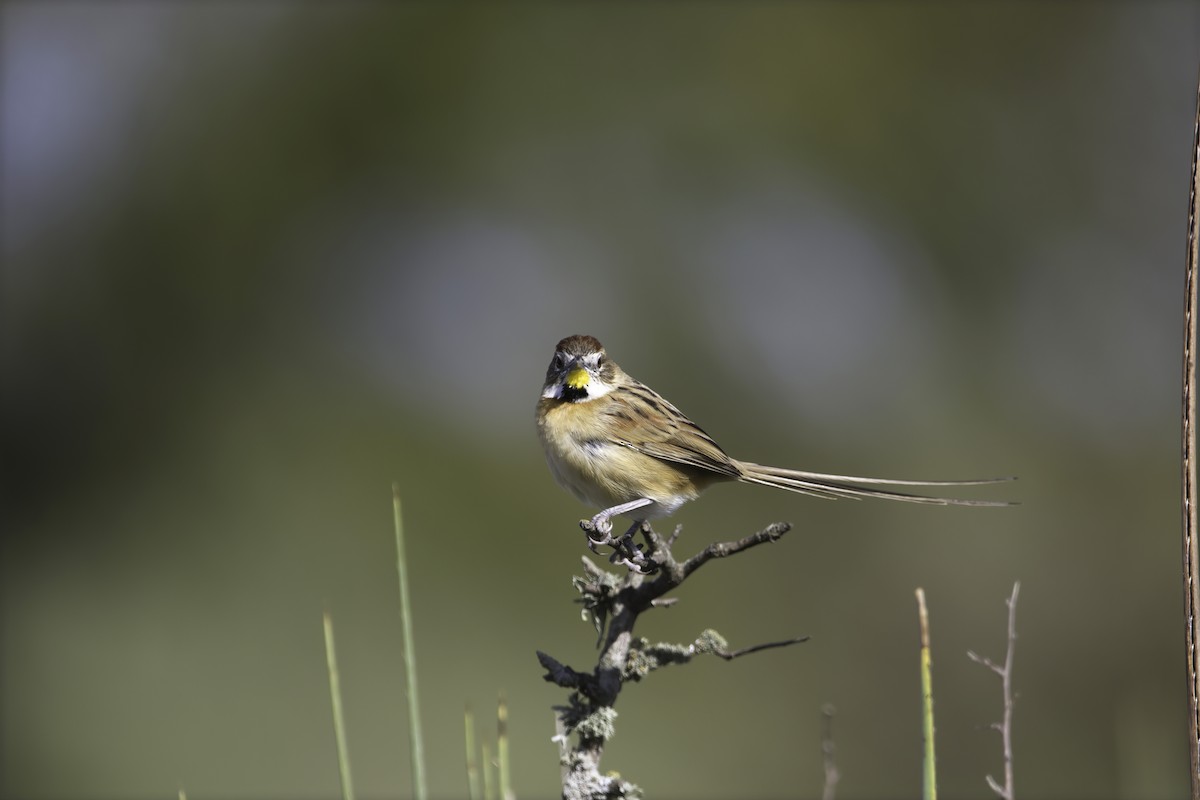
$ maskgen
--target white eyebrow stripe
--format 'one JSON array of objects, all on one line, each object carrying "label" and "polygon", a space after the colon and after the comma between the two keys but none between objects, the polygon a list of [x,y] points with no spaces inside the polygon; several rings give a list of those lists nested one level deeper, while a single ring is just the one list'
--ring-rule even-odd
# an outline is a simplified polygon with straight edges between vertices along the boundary
[{"label": "white eyebrow stripe", "polygon": [[574,358],[579,358],[587,365],[591,367],[598,367],[602,354],[598,352],[587,353],[581,356],[574,355],[561,351],[556,351],[555,357],[565,363],[570,361]]}]

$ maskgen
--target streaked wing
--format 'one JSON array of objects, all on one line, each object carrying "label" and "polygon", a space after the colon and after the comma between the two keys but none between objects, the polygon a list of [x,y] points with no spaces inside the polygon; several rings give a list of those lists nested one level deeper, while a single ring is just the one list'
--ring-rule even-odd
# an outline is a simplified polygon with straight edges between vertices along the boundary
[{"label": "streaked wing", "polygon": [[741,471],[733,461],[712,438],[671,404],[655,392],[639,382],[631,380],[619,389],[625,403],[613,403],[609,412],[618,418],[620,434],[611,439],[615,443],[660,460],[689,466],[734,478],[741,478]]}]

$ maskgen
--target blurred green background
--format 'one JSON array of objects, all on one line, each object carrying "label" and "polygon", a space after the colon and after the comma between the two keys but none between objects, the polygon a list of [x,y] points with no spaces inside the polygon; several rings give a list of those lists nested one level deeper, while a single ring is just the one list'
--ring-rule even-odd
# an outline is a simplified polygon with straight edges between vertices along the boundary
[{"label": "blurred green background", "polygon": [[1187,784],[1179,524],[1179,365],[1187,191],[1200,34],[1196,4],[707,4],[525,5],[9,2],[3,5],[2,94],[4,517],[0,670],[0,791],[16,798],[245,798],[327,798],[339,792],[319,618],[335,616],[355,781],[362,797],[407,796],[409,780],[389,486],[399,481],[405,501],[431,790],[439,797],[464,796],[461,709],[470,701],[485,724],[498,691],[509,698],[518,796],[556,797],[558,774],[551,708],[565,693],[541,680],[535,648],[585,669],[595,637],[572,602],[586,509],[552,484],[532,428],[533,406],[555,341],[572,332],[596,334],[619,363],[681,406],[737,457],[805,469],[919,479],[1019,474],[1019,483],[977,493],[1023,503],[1003,510],[817,501],[749,486],[719,487],[680,513],[683,552],[787,519],[798,529],[777,545],[708,567],[683,587],[680,605],[644,618],[646,636],[684,642],[713,625],[738,646],[807,632],[802,647],[670,669],[626,690],[606,763],[659,798],[818,797],[821,785],[820,706],[833,702],[842,798],[894,798],[919,792],[920,734],[914,587],[925,587],[931,607],[942,795],[990,798],[983,775],[1000,773],[998,681],[964,652],[1003,655],[1006,595],[1020,578],[1016,782],[1022,798],[1180,798]]}]

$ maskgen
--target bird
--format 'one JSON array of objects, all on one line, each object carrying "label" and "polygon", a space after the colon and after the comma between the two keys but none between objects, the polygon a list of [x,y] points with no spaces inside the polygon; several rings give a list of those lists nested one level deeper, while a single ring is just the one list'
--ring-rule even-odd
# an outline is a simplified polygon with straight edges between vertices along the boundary
[{"label": "bird", "polygon": [[941,487],[997,483],[1011,478],[934,481],[900,480],[828,474],[768,466],[731,457],[704,430],[654,390],[624,372],[594,335],[570,335],[557,343],[536,408],[537,430],[550,470],[556,482],[583,503],[602,509],[589,521],[594,530],[609,534],[613,517],[624,515],[634,519],[628,536],[648,519],[670,515],[714,483],[732,482],[756,484],[821,498],[874,498],[924,504],[968,506],[1007,506],[1009,502],[949,498],[874,487]]}]

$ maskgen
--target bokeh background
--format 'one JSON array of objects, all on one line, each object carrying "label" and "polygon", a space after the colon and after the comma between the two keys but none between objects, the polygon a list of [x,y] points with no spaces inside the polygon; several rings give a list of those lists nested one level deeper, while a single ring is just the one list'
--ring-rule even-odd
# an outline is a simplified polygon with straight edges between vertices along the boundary
[{"label": "bokeh background", "polygon": [[942,791],[945,797],[989,798],[984,774],[1000,774],[998,681],[964,652],[1003,655],[1006,594],[1021,579],[1015,736],[1017,789],[1026,798],[1180,798],[1187,784],[1179,532],[1178,427],[1184,239],[1200,28],[1196,4],[704,4],[528,5],[6,2],[2,8],[2,97],[4,517],[0,670],[0,791],[20,798],[285,798],[335,797],[338,791],[320,617],[335,617],[355,782],[362,797],[407,796],[409,777],[389,484],[403,487],[430,785],[436,797],[463,797],[462,710],[470,702],[485,723],[500,691],[510,701],[514,781],[520,797],[557,796],[551,708],[565,693],[541,680],[535,648],[586,668],[595,637],[572,603],[585,509],[551,483],[532,428],[533,405],[555,341],[572,332],[594,333],[627,370],[664,393],[739,457],[807,469],[921,479],[1019,474],[1019,483],[977,492],[1022,502],[1002,510],[818,501],[752,487],[720,487],[678,514],[684,551],[788,519],[797,530],[778,545],[707,567],[683,588],[680,605],[644,618],[645,635],[686,642],[711,625],[738,646],[807,632],[803,647],[665,670],[626,690],[606,763],[659,798],[816,797],[821,789],[820,706],[833,702],[842,798],[910,797],[919,791],[920,735],[914,587],[931,601]]}]

